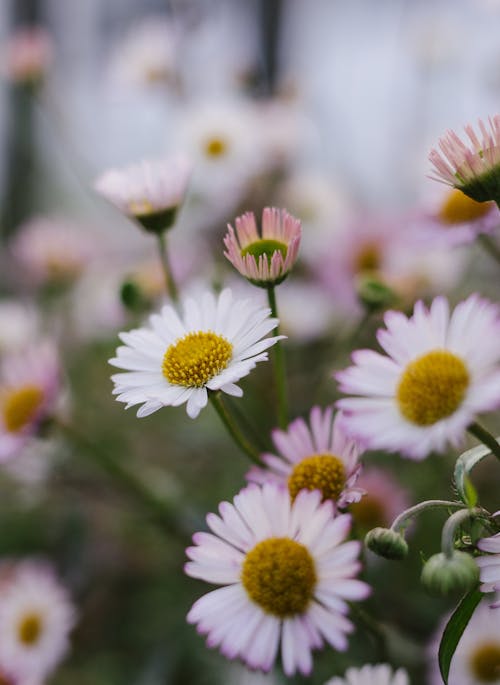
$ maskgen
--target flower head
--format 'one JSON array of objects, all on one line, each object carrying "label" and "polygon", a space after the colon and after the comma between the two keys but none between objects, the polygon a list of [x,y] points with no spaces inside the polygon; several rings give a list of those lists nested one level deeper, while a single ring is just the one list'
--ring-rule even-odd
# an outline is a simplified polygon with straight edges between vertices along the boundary
[{"label": "flower head", "polygon": [[367,448],[402,452],[411,458],[422,459],[434,450],[443,451],[449,442],[455,446],[461,443],[466,429],[480,412],[492,410],[500,405],[500,349],[497,342],[500,331],[500,316],[497,306],[473,294],[450,313],[448,301],[442,297],[435,298],[428,310],[421,301],[417,303],[410,318],[397,311],[387,312],[384,319],[387,328],[378,330],[377,338],[388,357],[372,350],[359,350],[352,354],[354,365],[336,375],[342,391],[359,395],[341,400],[337,404],[345,413],[344,424],[348,432],[364,443]]},{"label": "flower head", "polygon": [[336,677],[328,681],[325,685],[409,685],[408,673],[403,669],[399,669],[395,672],[388,664],[380,664],[374,666],[366,665],[361,668],[349,668],[346,672],[344,678],[340,678]]},{"label": "flower head", "polygon": [[60,392],[60,371],[58,358],[55,349],[47,341],[35,346],[3,356],[0,368],[0,462],[11,458],[20,452],[29,440],[38,433],[41,423],[53,414]]},{"label": "flower head", "polygon": [[278,455],[269,453],[262,456],[262,460],[268,468],[253,467],[247,475],[247,480],[259,483],[274,482],[288,487],[291,497],[295,498],[301,489],[320,490],[323,500],[331,500],[335,507],[345,508],[349,503],[359,501],[365,491],[354,486],[362,467],[359,463],[359,449],[356,443],[345,435],[338,417],[334,419],[332,407],[327,408],[323,412],[318,406],[312,408],[308,425],[304,419],[298,418],[289,425],[286,431],[275,429],[272,436]]},{"label": "flower head", "polygon": [[0,629],[2,636],[0,644],[0,669],[16,682],[43,682],[64,657],[69,647],[69,634],[75,622],[75,612],[67,593],[49,565],[41,562],[28,561],[15,564],[5,572],[0,585]]},{"label": "flower head", "polygon": [[188,621],[197,625],[199,632],[206,635],[209,648],[219,646],[222,653],[230,659],[239,658],[251,668],[269,671],[275,661],[280,641],[284,673],[289,676],[298,671],[308,675],[312,669],[312,650],[322,647],[325,641],[341,652],[347,648],[347,635],[354,628],[346,616],[348,609],[347,600],[363,600],[369,593],[368,586],[355,578],[361,566],[357,558],[361,547],[358,541],[345,542],[352,521],[349,515],[334,516],[331,501],[321,503],[321,493],[302,491],[292,504],[287,489],[268,483],[262,487],[251,485],[239,493],[232,504],[225,502],[219,506],[220,516],[209,514],[206,522],[213,533],[197,533],[193,538],[195,545],[186,551],[190,559],[185,568],[187,575],[223,586],[197,600],[188,615]]},{"label": "flower head", "polygon": [[18,29],[9,37],[3,57],[3,69],[6,75],[12,82],[33,85],[38,84],[43,77],[53,58],[53,44],[50,36],[45,29],[40,26],[26,26]]},{"label": "flower head", "polygon": [[465,127],[465,132],[469,140],[467,145],[451,130],[439,140],[440,151],[433,149],[430,154],[429,158],[434,167],[435,179],[460,189],[464,193],[478,202],[488,201],[500,199],[500,114],[488,120],[487,124],[479,119],[480,138],[470,124]]},{"label": "flower head", "polygon": [[[478,557],[475,560],[480,569],[481,591],[487,593],[500,591],[500,532],[498,534],[479,540],[477,546],[481,551],[490,553],[490,554]],[[496,601],[491,608],[500,608],[500,601]]]},{"label": "flower head", "polygon": [[187,401],[187,414],[194,419],[206,405],[209,390],[218,390],[240,397],[244,392],[234,383],[248,374],[259,361],[267,360],[266,350],[284,336],[265,337],[278,323],[277,319],[271,318],[269,309],[255,304],[249,300],[234,300],[230,289],[225,289],[218,297],[206,291],[198,301],[188,298],[184,305],[184,315],[181,319],[172,306],[165,306],[160,313],[150,316],[150,327],[119,334],[125,345],[117,348],[117,356],[110,360],[111,364],[127,371],[113,376],[117,400],[126,403],[128,407],[143,404],[136,414],[140,417],[147,416],[164,406],[178,406]]},{"label": "flower head", "polygon": [[254,284],[264,287],[278,284],[284,280],[297,259],[301,236],[301,223],[285,211],[274,208],[264,208],[262,216],[262,223],[261,234],[259,234],[253,212],[247,212],[236,219],[236,233],[231,225],[228,225],[228,232],[223,240],[226,248],[225,256],[239,272]]},{"label": "flower head", "polygon": [[95,189],[127,216],[134,219],[148,231],[160,233],[172,226],[178,210],[184,199],[191,170],[191,166],[185,157],[179,156],[170,159],[154,161],[149,160],[121,169],[110,169],[100,176],[95,183]]}]

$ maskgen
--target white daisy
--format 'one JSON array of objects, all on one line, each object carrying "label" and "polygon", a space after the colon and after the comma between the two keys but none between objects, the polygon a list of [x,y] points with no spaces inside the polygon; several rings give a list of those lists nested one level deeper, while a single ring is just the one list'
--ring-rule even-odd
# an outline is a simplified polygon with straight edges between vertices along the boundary
[{"label": "white daisy", "polygon": [[16,564],[0,583],[0,632],[2,636],[0,643],[0,668],[17,683],[44,681],[64,657],[69,647],[69,634],[75,622],[75,612],[66,590],[58,580],[50,566],[42,563],[29,561]]},{"label": "white daisy", "polygon": [[278,454],[266,453],[261,458],[268,468],[253,467],[247,474],[247,479],[256,483],[274,482],[288,487],[291,497],[295,498],[301,489],[320,490],[323,498],[331,500],[335,507],[344,508],[349,504],[360,500],[365,491],[354,486],[361,470],[358,445],[346,436],[337,417],[333,418],[333,410],[330,406],[323,411],[318,406],[311,408],[309,426],[303,418],[298,418],[289,425],[286,431],[275,429],[271,435]]},{"label": "white daisy", "polygon": [[[491,610],[486,601],[482,601],[476,609],[465,630],[459,642],[451,663],[448,681],[450,685],[483,685],[487,683],[491,685],[500,685],[500,612]],[[444,629],[443,625],[438,632],[430,650],[432,660],[431,664],[430,685],[442,685],[442,681],[437,664],[437,656],[439,644]]]},{"label": "white daisy", "polygon": [[428,310],[421,301],[417,303],[410,319],[400,312],[390,311],[383,317],[387,328],[378,330],[377,338],[388,357],[372,350],[357,350],[351,355],[355,365],[337,374],[341,391],[360,395],[340,400],[337,405],[345,411],[345,428],[368,448],[402,452],[413,459],[422,459],[434,450],[443,452],[448,442],[457,447],[463,439],[465,431],[479,413],[492,410],[500,405],[500,349],[498,342],[500,331],[499,307],[473,294],[450,313],[448,301],[442,297],[435,298]]},{"label": "white daisy", "polygon": [[325,685],[409,685],[408,673],[403,669],[398,669],[395,673],[389,665],[385,664],[374,665],[376,666],[365,665],[361,668],[349,668],[346,672],[344,678],[335,677],[328,681]]},{"label": "white daisy", "polygon": [[[481,591],[487,593],[500,591],[500,532],[498,534],[479,540],[477,547],[482,551],[491,553],[488,555],[477,557],[476,561],[480,569]],[[491,605],[494,608],[500,608],[500,600]]]},{"label": "white daisy", "polygon": [[226,289],[216,297],[208,291],[196,300],[189,298],[185,300],[183,318],[179,317],[174,308],[167,305],[157,314],[150,316],[150,327],[119,334],[125,345],[117,349],[117,355],[109,363],[127,371],[112,376],[118,401],[125,402],[128,408],[137,404],[142,404],[136,415],[143,418],[164,406],[178,406],[187,401],[187,414],[195,419],[208,402],[208,390],[220,390],[234,396],[242,396],[243,392],[235,383],[250,372],[258,362],[267,360],[267,349],[285,336],[264,337],[277,326],[278,320],[270,317],[270,309],[262,307],[249,299],[234,300],[230,289]]},{"label": "white daisy", "polygon": [[179,155],[165,160],[145,160],[140,163],[120,169],[112,169],[105,172],[96,180],[94,187],[98,192],[127,216],[136,220],[148,231],[161,232],[173,224],[178,209],[184,200],[191,171],[191,165],[185,157]]},{"label": "white daisy", "polygon": [[312,671],[312,650],[322,647],[325,641],[340,652],[347,649],[347,635],[354,627],[346,617],[348,609],[347,601],[357,601],[368,597],[370,587],[355,578],[360,569],[358,541],[344,542],[350,530],[351,517],[346,514],[334,518],[332,501],[322,502],[320,492],[301,491],[292,504],[287,489],[268,483],[261,487],[252,484],[234,497],[234,504],[224,502],[219,505],[220,516],[209,514],[206,522],[213,533],[198,533],[192,538],[196,546],[188,548],[187,554],[190,559],[185,568],[187,574],[224,587],[212,591],[195,602],[188,615],[188,622],[197,624],[198,632],[207,635],[208,647],[218,647],[228,659],[240,658],[249,668],[269,671],[275,661],[280,641],[282,663],[285,674],[290,676],[297,671],[307,675]]}]

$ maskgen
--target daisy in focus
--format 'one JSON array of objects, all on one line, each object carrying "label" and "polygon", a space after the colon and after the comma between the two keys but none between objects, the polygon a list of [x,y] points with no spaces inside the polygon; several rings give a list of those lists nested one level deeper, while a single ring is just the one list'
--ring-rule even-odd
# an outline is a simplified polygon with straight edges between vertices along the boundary
[{"label": "daisy in focus", "polygon": [[193,538],[195,545],[186,551],[190,560],[185,567],[187,575],[223,586],[198,599],[188,614],[188,621],[196,625],[200,633],[207,635],[207,646],[216,647],[229,659],[239,658],[250,668],[268,672],[274,664],[280,643],[283,668],[286,675],[290,676],[298,671],[307,676],[312,670],[312,650],[321,648],[325,641],[340,652],[348,649],[347,636],[354,628],[347,618],[348,608],[347,601],[360,601],[369,595],[369,586],[355,578],[360,569],[358,540],[345,542],[350,530],[351,516],[343,515],[334,518],[332,501],[322,502],[320,492],[301,491],[292,504],[287,490],[269,482],[262,487],[251,485],[234,497],[234,504],[224,502],[219,505],[220,516],[211,513],[207,517],[207,523],[212,533],[196,533]]},{"label": "daisy in focus", "polygon": [[[482,601],[476,609],[464,631],[451,662],[448,682],[452,685],[483,685],[487,683],[494,685],[500,685],[500,612],[491,610],[486,601]],[[437,657],[440,641],[444,628],[444,624],[437,633],[429,651],[432,658],[430,677],[429,681],[430,685],[442,685],[442,679],[438,670]]]},{"label": "daisy in focus", "polygon": [[409,318],[399,311],[388,311],[383,319],[387,328],[378,330],[377,338],[386,355],[370,350],[356,350],[351,357],[355,365],[335,375],[343,392],[359,395],[339,400],[338,405],[345,413],[345,429],[368,448],[400,452],[413,459],[423,459],[433,451],[443,452],[449,442],[456,447],[462,442],[466,429],[474,422],[477,414],[494,409],[500,405],[500,349],[497,343],[500,332],[499,307],[473,294],[450,313],[448,301],[442,297],[435,298],[428,310],[422,302],[416,302],[413,315]]},{"label": "daisy in focus", "polygon": [[150,316],[150,328],[143,328],[119,334],[125,345],[117,348],[117,356],[109,361],[113,365],[126,371],[112,376],[118,401],[126,403],[127,408],[141,403],[137,417],[145,417],[164,406],[178,406],[187,402],[187,414],[195,419],[208,402],[208,391],[220,391],[239,397],[244,393],[236,382],[248,374],[258,362],[267,360],[267,350],[284,336],[264,337],[277,326],[278,320],[270,317],[270,309],[261,306],[248,299],[235,300],[230,289],[226,289],[216,296],[207,291],[197,300],[189,298],[185,300],[183,318],[179,316],[173,307],[167,305],[157,314]]},{"label": "daisy in focus", "polygon": [[[474,558],[480,569],[481,591],[485,593],[500,592],[500,532],[498,534],[479,540],[477,546],[481,551],[490,553],[490,554]],[[500,600],[491,605],[492,608],[500,608]]]},{"label": "daisy in focus", "polygon": [[94,184],[94,189],[128,217],[135,220],[148,231],[155,233],[161,233],[173,225],[179,208],[184,200],[192,167],[185,157],[177,156],[163,160],[144,160],[143,162],[120,169],[111,169],[102,174]]},{"label": "daisy in focus", "polygon": [[333,417],[333,409],[329,407],[323,411],[315,405],[310,412],[309,426],[303,418],[298,418],[289,425],[286,431],[275,429],[271,435],[278,454],[265,454],[261,457],[267,468],[253,467],[247,474],[247,480],[259,483],[274,482],[288,488],[292,501],[296,498],[301,489],[320,490],[323,500],[331,500],[335,508],[344,508],[349,504],[360,500],[365,491],[355,485],[361,469],[359,462],[359,449],[356,443],[345,435],[342,429],[340,417]]},{"label": "daisy in focus", "polygon": [[2,357],[0,368],[0,462],[14,457],[23,449],[29,440],[37,435],[43,422],[51,417],[55,411],[57,402],[60,397],[61,384],[59,360],[56,351],[52,345],[47,342]]},{"label": "daisy in focus", "polygon": [[478,125],[481,136],[478,136],[471,125],[465,126],[465,132],[469,140],[465,143],[451,130],[439,140],[439,150],[434,149],[430,151],[429,158],[434,167],[434,179],[457,188],[473,199],[479,202],[500,200],[500,115],[495,115],[486,123],[479,119]]},{"label": "daisy in focus", "polygon": [[267,287],[279,284],[285,279],[297,259],[301,236],[301,222],[286,211],[268,207],[263,209],[261,233],[258,232],[254,212],[248,212],[235,219],[236,232],[230,224],[224,242],[226,249],[225,256],[242,275],[256,285],[263,287]]},{"label": "daisy in focus", "polygon": [[404,669],[399,669],[395,672],[388,664],[380,664],[374,666],[366,665],[361,668],[349,668],[346,672],[344,678],[336,677],[328,681],[325,685],[409,685],[408,675]]},{"label": "daisy in focus", "polygon": [[69,634],[75,622],[75,611],[66,590],[48,564],[30,561],[16,564],[11,568],[6,568],[0,582],[0,629],[2,636],[0,643],[0,669],[16,683],[33,682],[44,682],[63,659],[69,648]]}]

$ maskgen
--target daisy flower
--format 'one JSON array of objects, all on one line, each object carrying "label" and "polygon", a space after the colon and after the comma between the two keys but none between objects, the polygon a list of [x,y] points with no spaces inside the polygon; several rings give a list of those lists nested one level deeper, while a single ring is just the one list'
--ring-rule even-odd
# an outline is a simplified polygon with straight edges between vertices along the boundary
[{"label": "daisy flower", "polygon": [[[500,685],[500,612],[492,611],[485,600],[478,605],[463,634],[451,662],[448,682],[452,685],[483,685],[487,683],[494,685]],[[444,624],[437,633],[429,651],[431,659],[430,685],[442,685],[442,681],[437,664],[437,657],[440,640],[444,629]]]},{"label": "daisy flower", "polygon": [[147,416],[164,406],[178,406],[186,402],[188,415],[194,419],[206,405],[209,391],[219,390],[234,396],[242,396],[243,392],[235,383],[250,372],[258,362],[267,360],[267,349],[284,336],[264,337],[277,326],[278,320],[270,317],[270,309],[255,304],[250,300],[234,300],[230,289],[225,289],[217,297],[207,291],[198,299],[187,298],[184,305],[184,317],[179,317],[174,308],[168,305],[150,317],[150,327],[119,334],[125,345],[117,348],[117,356],[109,361],[113,365],[127,371],[112,376],[118,401],[125,402],[128,408],[137,404],[142,404],[137,413],[139,417]]},{"label": "daisy flower", "polygon": [[145,160],[140,163],[120,169],[112,169],[105,172],[98,178],[94,185],[94,189],[127,216],[135,220],[147,230],[156,233],[161,233],[173,225],[177,212],[185,196],[192,166],[183,155],[164,160]]},{"label": "daisy flower", "polygon": [[55,410],[60,394],[60,368],[56,351],[50,343],[44,342],[15,353],[3,356],[0,366],[0,463],[18,454],[32,437],[36,436],[43,421],[50,417]]},{"label": "daisy flower", "polygon": [[48,564],[30,561],[17,564],[8,572],[0,584],[0,629],[2,637],[0,644],[0,669],[16,682],[43,682],[53,671],[67,653],[69,646],[69,634],[75,622],[75,612],[66,590],[61,584]]},{"label": "daisy flower", "polygon": [[357,482],[357,486],[366,492],[360,500],[350,505],[349,510],[357,527],[365,531],[378,527],[389,528],[396,517],[411,505],[408,493],[389,470],[376,467],[370,467],[363,470]]},{"label": "daisy flower", "polygon": [[292,504],[287,490],[269,482],[262,487],[251,485],[234,497],[234,504],[226,502],[219,505],[220,516],[209,514],[206,522],[213,533],[198,533],[192,538],[196,546],[187,549],[189,560],[185,567],[187,575],[223,586],[198,599],[188,614],[188,621],[197,625],[199,633],[207,635],[207,646],[218,647],[228,659],[240,658],[248,667],[268,672],[274,664],[280,641],[283,668],[286,675],[291,677],[297,670],[307,676],[312,670],[312,650],[322,647],[325,641],[339,651],[347,650],[347,634],[353,631],[353,626],[346,616],[348,609],[346,601],[361,600],[368,596],[370,587],[355,578],[360,569],[358,541],[344,542],[349,532],[352,518],[346,514],[334,518],[332,501],[322,502],[320,492],[301,491]]},{"label": "daisy flower", "polygon": [[[479,540],[477,547],[482,551],[491,553],[489,555],[481,556],[475,559],[480,569],[481,591],[487,593],[500,591],[500,532],[498,534]],[[492,608],[500,608],[500,600],[493,604]]]},{"label": "daisy flower", "polygon": [[328,681],[325,685],[409,685],[408,673],[403,669],[398,669],[395,673],[389,665],[385,664],[380,664],[374,666],[366,665],[361,668],[349,668],[346,672],[344,678],[335,677]]},{"label": "daisy flower", "polygon": [[235,219],[236,231],[228,223],[228,232],[223,240],[226,248],[225,256],[242,275],[256,285],[263,287],[268,287],[281,283],[286,277],[296,261],[301,238],[301,223],[284,209],[264,208],[262,216],[261,232],[258,231],[254,213],[249,211]]},{"label": "daisy flower", "polygon": [[450,130],[439,141],[439,152],[436,148],[430,151],[429,158],[434,167],[434,179],[458,188],[476,201],[480,202],[500,199],[500,115],[496,115],[486,123],[479,119],[480,138],[470,124],[465,127],[465,132],[469,140],[466,145],[455,132]]},{"label": "daisy flower", "polygon": [[346,413],[344,426],[368,448],[400,451],[410,458],[422,459],[432,451],[443,452],[449,442],[457,447],[463,439],[465,431],[479,413],[492,410],[500,405],[500,349],[497,343],[500,333],[499,307],[473,294],[450,313],[448,301],[443,297],[436,297],[428,310],[421,301],[415,305],[413,316],[407,318],[402,312],[388,311],[383,319],[387,328],[378,330],[377,338],[388,357],[372,350],[358,350],[351,355],[355,365],[336,374],[342,392],[359,395],[339,400],[338,405]]},{"label": "daisy flower", "polygon": [[287,487],[293,500],[302,489],[319,490],[324,500],[331,500],[335,507],[345,508],[351,502],[359,501],[364,492],[361,488],[354,487],[362,466],[358,463],[359,451],[357,444],[346,436],[342,429],[340,417],[334,417],[332,406],[322,411],[320,407],[316,406],[310,411],[309,426],[303,418],[298,418],[291,423],[286,431],[275,429],[272,434],[272,439],[279,455],[268,453],[260,456],[267,468],[254,467],[247,473],[247,480],[258,483],[273,482]]}]

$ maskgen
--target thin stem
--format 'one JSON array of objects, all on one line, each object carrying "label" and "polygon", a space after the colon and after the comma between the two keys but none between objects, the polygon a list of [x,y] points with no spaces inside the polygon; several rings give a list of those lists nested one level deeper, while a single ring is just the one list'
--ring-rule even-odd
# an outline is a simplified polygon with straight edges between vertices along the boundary
[{"label": "thin stem", "polygon": [[82,448],[89,457],[104,471],[144,504],[161,522],[169,533],[185,542],[185,536],[181,529],[180,518],[175,515],[166,500],[160,497],[122,460],[115,460],[110,453],[91,441],[74,426],[59,419],[55,419],[55,424],[74,444]]},{"label": "thin stem", "polygon": [[490,449],[493,454],[500,460],[500,445],[497,441],[495,437],[486,429],[477,422],[473,422],[473,423],[469,425],[467,430],[471,434]]},{"label": "thin stem", "polygon": [[243,435],[233,420],[223,402],[219,391],[209,392],[209,397],[215,409],[229,433],[241,450],[257,465],[262,467],[263,465],[258,452],[248,441]]},{"label": "thin stem", "polygon": [[352,603],[351,602],[350,607],[353,614],[363,625],[366,629],[373,637],[378,645],[379,655],[380,659],[385,662],[390,660],[390,658],[387,641],[387,635],[383,625],[381,624],[363,609],[356,604]]},{"label": "thin stem", "polygon": [[500,264],[500,249],[490,236],[483,234],[478,234],[478,240],[483,247],[488,253],[496,262]]},{"label": "thin stem", "polygon": [[484,514],[484,510],[477,508],[469,509],[463,508],[450,516],[447,520],[442,530],[441,545],[442,552],[449,558],[452,556],[455,548],[455,534],[458,527],[467,519]]},{"label": "thin stem", "polygon": [[427,510],[439,508],[446,508],[463,509],[465,505],[461,502],[457,502],[442,500],[429,500],[420,503],[406,510],[397,516],[391,526],[391,529],[397,532],[405,529],[412,518]]},{"label": "thin stem", "polygon": [[167,240],[166,235],[166,231],[158,233],[158,244],[160,260],[164,274],[167,292],[173,302],[178,302],[178,292],[172,273],[169,262]]},{"label": "thin stem", "polygon": [[[273,352],[275,379],[278,404],[278,423],[281,428],[286,428],[288,424],[288,406],[286,380],[286,374],[284,353],[281,341],[277,341],[274,346]],[[267,288],[269,307],[270,305],[272,317],[278,318],[275,290],[274,285]],[[275,335],[279,335],[279,323],[274,330]]]}]

